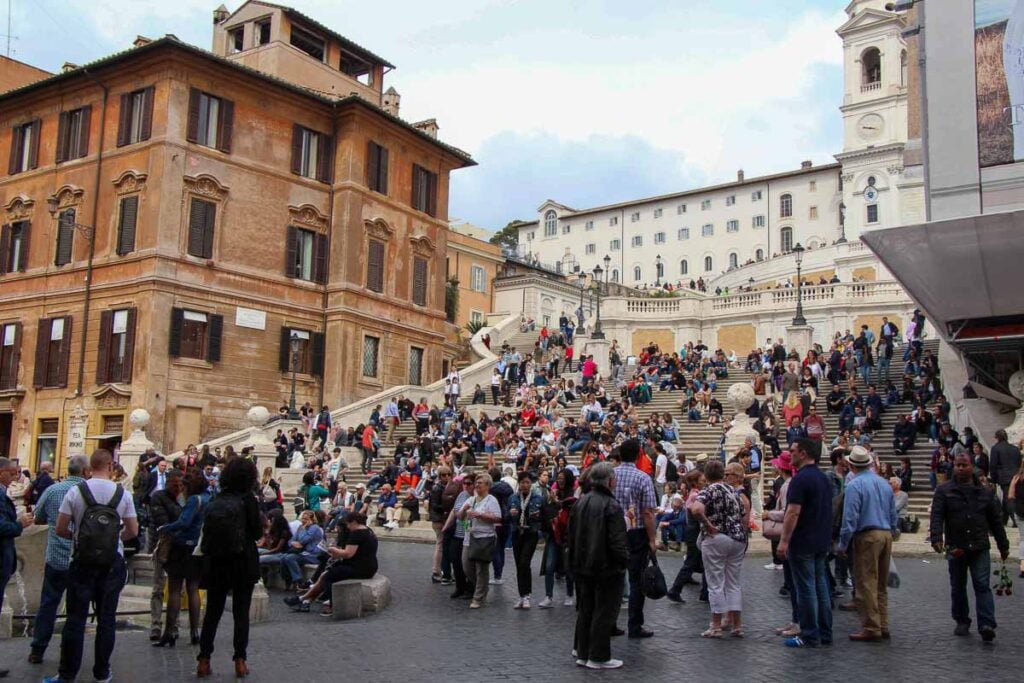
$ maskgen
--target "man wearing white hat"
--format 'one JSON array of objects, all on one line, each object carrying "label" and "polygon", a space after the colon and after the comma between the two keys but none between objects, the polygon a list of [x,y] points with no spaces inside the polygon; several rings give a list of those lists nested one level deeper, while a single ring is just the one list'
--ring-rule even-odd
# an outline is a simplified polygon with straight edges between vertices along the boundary
[{"label": "man wearing white hat", "polygon": [[898,535],[898,520],[892,488],[884,479],[871,470],[873,459],[870,451],[862,446],[854,446],[846,460],[855,475],[845,488],[843,518],[838,545],[838,555],[845,556],[852,543],[856,605],[862,626],[860,631],[850,634],[850,640],[864,642],[877,641],[889,638],[887,582],[894,537]]}]

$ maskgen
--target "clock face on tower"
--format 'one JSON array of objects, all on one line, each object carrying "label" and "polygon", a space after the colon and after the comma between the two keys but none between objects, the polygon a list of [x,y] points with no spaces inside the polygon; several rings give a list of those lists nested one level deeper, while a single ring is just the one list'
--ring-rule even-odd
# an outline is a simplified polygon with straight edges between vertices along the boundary
[{"label": "clock face on tower", "polygon": [[878,138],[882,134],[884,127],[884,119],[878,114],[871,113],[861,117],[857,124],[857,131],[859,136],[864,140],[872,140]]},{"label": "clock face on tower", "polygon": [[874,203],[878,198],[878,192],[874,186],[870,186],[865,189],[864,193],[864,197],[866,201],[870,203]]}]

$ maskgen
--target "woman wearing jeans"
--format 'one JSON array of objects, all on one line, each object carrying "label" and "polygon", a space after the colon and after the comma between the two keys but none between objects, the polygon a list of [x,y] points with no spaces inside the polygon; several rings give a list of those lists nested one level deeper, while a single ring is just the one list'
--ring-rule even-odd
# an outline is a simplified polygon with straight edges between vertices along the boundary
[{"label": "woman wearing jeans", "polygon": [[531,476],[525,471],[518,475],[518,491],[509,499],[509,512],[512,529],[513,547],[517,573],[517,586],[520,598],[514,609],[530,609],[530,598],[532,591],[531,563],[538,543],[543,498],[539,492],[533,490]]},{"label": "woman wearing jeans", "polygon": [[703,638],[723,638],[723,615],[727,616],[733,637],[743,637],[741,619],[742,599],[740,573],[747,546],[745,519],[747,512],[734,487],[742,486],[742,473],[729,472],[730,483],[724,482],[725,467],[719,460],[713,460],[706,465],[704,473],[708,486],[699,493],[691,511],[702,527],[701,549],[712,617],[710,627],[702,633]]},{"label": "woman wearing jeans", "polygon": [[565,574],[566,594],[563,606],[574,606],[574,583],[565,566],[565,553],[569,513],[575,501],[576,483],[575,476],[571,470],[566,469],[559,472],[556,478],[556,485],[550,494],[550,501],[545,507],[545,513],[549,527],[545,532],[546,541],[542,564],[542,572],[545,577],[545,597],[537,606],[542,609],[553,608],[553,595],[556,572]]},{"label": "woman wearing jeans", "polygon": [[476,584],[470,608],[475,609],[482,607],[482,602],[488,593],[491,558],[490,551],[484,560],[470,559],[470,549],[474,539],[496,539],[495,525],[502,521],[501,507],[496,498],[488,493],[493,482],[489,474],[478,474],[474,483],[474,495],[464,502],[458,513],[458,518],[466,530],[462,558],[467,577]]}]

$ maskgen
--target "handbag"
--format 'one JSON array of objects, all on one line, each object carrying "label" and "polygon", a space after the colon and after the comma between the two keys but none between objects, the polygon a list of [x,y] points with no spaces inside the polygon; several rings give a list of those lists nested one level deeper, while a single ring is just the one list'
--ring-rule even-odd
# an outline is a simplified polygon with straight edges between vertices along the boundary
[{"label": "handbag", "polygon": [[469,545],[468,556],[469,560],[481,562],[490,562],[496,545],[496,536],[489,536],[475,537],[471,536]]},{"label": "handbag", "polygon": [[768,539],[781,539],[782,533],[783,523],[778,521],[765,518],[762,522],[762,535]]},{"label": "handbag", "polygon": [[641,578],[641,591],[646,598],[653,600],[657,600],[666,596],[668,591],[665,577],[658,564],[655,556],[651,554],[650,559],[651,564],[645,569]]}]

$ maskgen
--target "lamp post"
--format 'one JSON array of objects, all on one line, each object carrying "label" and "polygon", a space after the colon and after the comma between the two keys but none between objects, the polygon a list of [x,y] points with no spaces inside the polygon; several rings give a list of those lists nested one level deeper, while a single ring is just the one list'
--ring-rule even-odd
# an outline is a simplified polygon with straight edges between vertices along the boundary
[{"label": "lamp post", "polygon": [[656,257],[656,287],[661,287],[660,279],[662,270],[662,258],[659,253]]},{"label": "lamp post", "polygon": [[807,321],[803,314],[802,303],[802,287],[801,266],[804,249],[799,242],[791,249],[794,255],[797,268],[797,303],[796,314],[792,321],[794,326],[807,326]]},{"label": "lamp post", "polygon": [[847,242],[845,235],[845,218],[846,208],[845,203],[841,202],[839,206],[839,221],[840,235],[837,241],[838,244],[842,244]]},{"label": "lamp post", "polygon": [[580,303],[578,319],[581,322],[583,318],[583,309],[585,285],[587,274],[583,269],[577,266],[577,274],[580,290]]},{"label": "lamp post", "polygon": [[601,328],[600,311],[601,285],[601,277],[604,272],[599,264],[593,268],[594,281],[594,285],[596,293],[596,318],[591,338],[596,340],[605,338]]},{"label": "lamp post", "polygon": [[296,382],[299,357],[299,351],[300,339],[297,333],[292,331],[290,338],[291,366],[292,373],[291,384],[291,390],[289,402],[289,409],[288,418],[294,420],[299,419],[299,415],[296,405]]}]

